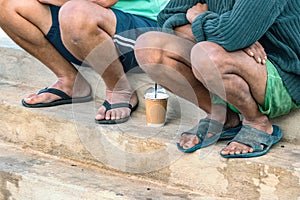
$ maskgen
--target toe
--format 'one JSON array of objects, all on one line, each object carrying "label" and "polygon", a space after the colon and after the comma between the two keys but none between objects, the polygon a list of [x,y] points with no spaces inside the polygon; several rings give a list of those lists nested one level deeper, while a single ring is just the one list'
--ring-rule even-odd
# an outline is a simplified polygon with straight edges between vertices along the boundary
[{"label": "toe", "polygon": [[182,135],[178,140],[179,145],[182,146],[184,145],[185,142],[186,144],[187,140],[187,134],[182,134]]},{"label": "toe", "polygon": [[115,117],[116,115],[114,110],[110,110],[106,112],[105,119],[108,120],[115,120]]},{"label": "toe", "polygon": [[28,103],[35,97],[38,95],[36,94],[30,94],[28,97],[24,98],[25,102]]},{"label": "toe", "polygon": [[24,101],[29,104],[34,104],[38,103],[37,98],[38,100],[39,95],[35,94],[32,94],[30,95],[26,98],[24,98]]},{"label": "toe", "polygon": [[221,154],[224,155],[228,155],[229,153],[229,151],[225,148],[221,150]]},{"label": "toe", "polygon": [[125,117],[125,116],[124,112],[120,111],[121,110],[116,110],[115,113],[115,119],[118,120]]},{"label": "toe", "polygon": [[242,151],[242,155],[243,154],[249,153],[248,149],[243,149]]},{"label": "toe", "polygon": [[224,148],[222,149],[221,153],[222,155],[226,155],[233,154],[235,150],[234,142],[232,142]]},{"label": "toe", "polygon": [[191,148],[200,142],[198,137],[195,135],[183,134],[181,138],[180,137],[178,144],[179,142],[179,145],[185,149],[187,149]]},{"label": "toe", "polygon": [[97,119],[95,120],[101,120],[105,118],[105,112],[106,110],[104,106],[101,106],[98,110],[98,112],[95,118]]},{"label": "toe", "polygon": [[194,146],[192,142],[193,141],[189,141],[185,143],[182,145],[183,150],[184,149],[188,149]]}]

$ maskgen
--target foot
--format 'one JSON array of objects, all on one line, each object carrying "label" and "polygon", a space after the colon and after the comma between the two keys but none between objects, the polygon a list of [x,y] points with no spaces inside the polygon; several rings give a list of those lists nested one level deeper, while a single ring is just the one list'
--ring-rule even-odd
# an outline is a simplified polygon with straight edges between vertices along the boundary
[{"label": "foot", "polygon": [[[136,92],[126,91],[114,91],[106,90],[106,99],[110,104],[123,103],[129,103],[132,107],[136,106],[138,102],[138,98]],[[101,120],[105,119],[106,120],[117,120],[129,117],[131,113],[131,109],[126,107],[123,107],[111,109],[107,111],[105,107],[103,106],[102,105],[99,109],[97,114],[95,118],[97,120]]]},{"label": "foot", "polygon": [[[221,154],[224,155],[242,154],[251,153],[253,152],[253,148],[250,147],[244,144],[236,142],[231,142],[231,143],[221,150]],[[259,130],[267,133],[271,135],[273,131],[273,129],[272,125],[267,118],[266,116],[264,120],[252,122],[245,120],[243,120],[243,125],[248,125]],[[263,144],[262,147],[263,148],[264,148]]]},{"label": "foot", "polygon": [[[189,149],[193,147],[201,142],[198,136],[193,134],[187,134],[183,133],[179,139],[178,143],[184,150]],[[240,121],[239,115],[230,110],[227,113],[227,117],[225,124],[225,126],[232,128],[236,127],[239,125]],[[211,137],[215,135],[211,133],[207,133],[206,138],[210,138]],[[221,123],[220,119],[213,119]],[[211,119],[211,117],[210,115],[206,117]]]},{"label": "foot", "polygon": [[[74,98],[79,97],[83,97],[88,96],[91,92],[91,88],[88,82],[80,75],[80,77],[78,76],[76,80],[76,91],[72,89],[74,89],[75,77],[74,79],[64,78],[59,78],[55,83],[48,87],[49,88],[54,88],[60,90],[64,92],[68,95]],[[46,103],[53,102],[53,101],[61,99],[62,98],[54,94],[49,93],[45,93],[39,94],[35,93],[30,95],[26,98],[24,98],[24,101],[28,104],[33,104]]]}]

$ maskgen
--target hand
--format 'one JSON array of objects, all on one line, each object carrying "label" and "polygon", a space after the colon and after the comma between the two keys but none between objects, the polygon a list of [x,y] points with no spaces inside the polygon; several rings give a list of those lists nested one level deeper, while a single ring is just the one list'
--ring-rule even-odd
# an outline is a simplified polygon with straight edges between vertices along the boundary
[{"label": "hand", "polygon": [[181,37],[185,38],[194,42],[196,42],[195,38],[192,32],[191,25],[192,24],[185,24],[187,25],[180,26],[175,28],[174,30],[176,35],[180,36]]},{"label": "hand", "polygon": [[89,1],[98,5],[105,8],[109,8],[114,5],[119,1],[117,0],[89,0]]},{"label": "hand", "polygon": [[246,47],[243,51],[255,59],[257,63],[259,63],[263,65],[265,65],[267,60],[267,56],[265,51],[262,45],[257,41],[258,42],[256,42],[252,45],[247,48]]},{"label": "hand", "polygon": [[191,8],[187,10],[186,17],[188,21],[192,24],[196,17],[200,14],[204,12],[208,11],[208,7],[207,4],[204,4],[198,3],[192,7]]},{"label": "hand", "polygon": [[68,1],[69,0],[38,0],[39,2],[45,4],[49,4],[58,6],[62,6],[64,3]]}]

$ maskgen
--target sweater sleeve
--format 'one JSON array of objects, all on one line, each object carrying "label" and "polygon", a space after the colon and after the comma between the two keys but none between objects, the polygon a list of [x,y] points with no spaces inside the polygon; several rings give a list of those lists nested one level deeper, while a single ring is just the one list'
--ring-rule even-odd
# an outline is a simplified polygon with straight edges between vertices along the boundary
[{"label": "sweater sleeve", "polygon": [[198,42],[203,41],[209,41],[214,42],[220,45],[225,49],[229,51],[233,51],[245,48],[249,46],[260,39],[274,22],[281,12],[284,7],[286,1],[276,0],[237,0],[231,10],[220,14],[210,11],[200,14],[195,20],[192,25],[192,31],[194,36]]},{"label": "sweater sleeve", "polygon": [[166,6],[159,14],[157,18],[157,21],[160,26],[161,27],[166,28],[173,29],[176,27],[184,25],[189,23],[187,19],[186,18],[186,13],[189,8],[200,2],[205,4],[205,0],[170,0],[170,1]]}]

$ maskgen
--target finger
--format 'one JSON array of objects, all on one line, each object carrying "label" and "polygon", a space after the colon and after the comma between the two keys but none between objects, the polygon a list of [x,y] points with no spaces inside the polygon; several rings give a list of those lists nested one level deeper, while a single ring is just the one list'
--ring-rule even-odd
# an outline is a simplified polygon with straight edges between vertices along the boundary
[{"label": "finger", "polygon": [[260,64],[263,64],[263,57],[265,57],[265,54],[263,50],[262,52],[262,46],[257,42],[255,43],[252,45],[251,44],[251,49],[254,53],[254,56],[253,56],[256,62]]},{"label": "finger", "polygon": [[262,63],[262,59],[259,57],[256,58],[257,63],[261,64]]},{"label": "finger", "polygon": [[254,55],[253,50],[252,52],[251,48],[246,48],[244,51],[245,53],[251,57],[255,56]]},{"label": "finger", "polygon": [[260,51],[261,58],[265,59],[267,56],[265,51],[263,47],[258,43],[260,45],[257,46],[259,53]]},{"label": "finger", "polygon": [[267,56],[265,51],[262,45],[258,42],[257,43],[256,41],[255,46],[257,53],[261,59],[261,62],[260,63],[264,65],[265,63],[266,65]]}]

